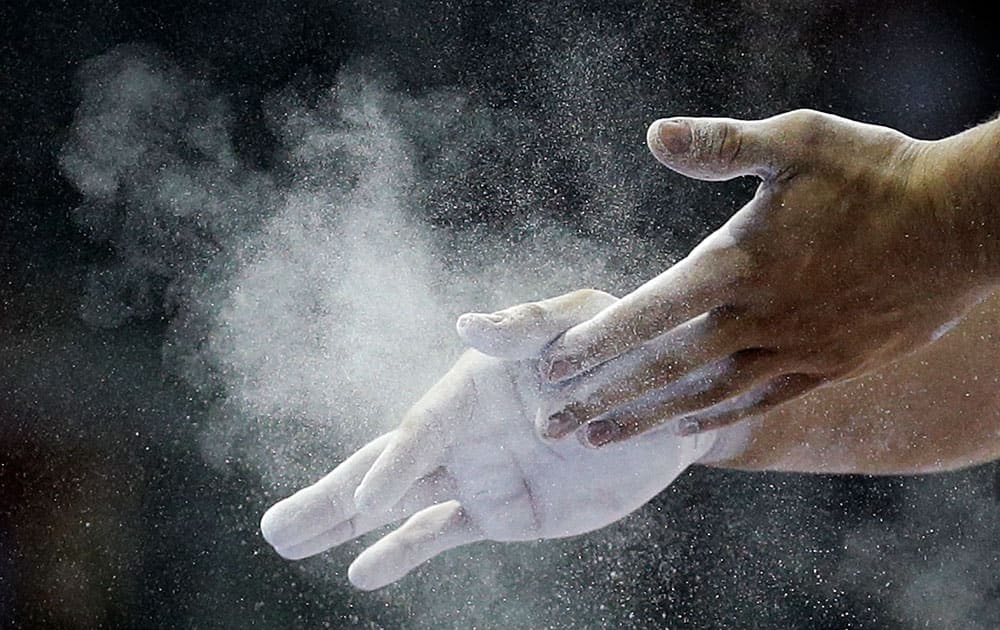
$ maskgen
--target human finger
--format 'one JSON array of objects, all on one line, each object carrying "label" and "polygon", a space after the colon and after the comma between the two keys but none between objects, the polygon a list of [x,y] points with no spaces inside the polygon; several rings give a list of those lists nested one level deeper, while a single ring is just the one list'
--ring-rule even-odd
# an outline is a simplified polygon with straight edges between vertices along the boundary
[{"label": "human finger", "polygon": [[677,431],[679,435],[686,436],[721,428],[751,417],[762,415],[779,406],[804,395],[826,383],[826,379],[819,375],[803,373],[792,373],[779,376],[771,382],[763,396],[748,405],[734,407],[709,415],[694,415],[681,418],[678,422]]},{"label": "human finger", "polygon": [[384,512],[360,512],[313,537],[283,549],[282,556],[288,559],[300,559],[314,555],[363,535],[373,530],[408,517],[417,512],[454,496],[455,482],[447,472],[440,470],[420,479],[409,488],[399,502]]},{"label": "human finger", "polygon": [[700,411],[728,401],[734,400],[783,373],[788,372],[789,360],[778,351],[763,349],[748,349],[736,353],[727,360],[721,374],[709,379],[707,384],[699,388],[692,388],[679,395],[658,396],[657,392],[611,410],[585,425],[580,432],[581,441],[587,446],[598,447],[608,443],[626,440],[678,416],[688,416]]},{"label": "human finger", "polygon": [[647,130],[647,144],[652,153],[661,163],[686,176],[704,180],[725,180],[744,175],[755,175],[767,181],[793,168],[798,161],[803,150],[817,151],[825,131],[835,125],[836,117],[811,110],[797,110],[760,120],[743,120],[707,117],[675,117],[657,120]]},{"label": "human finger", "polygon": [[437,555],[452,548],[485,539],[483,535],[473,523],[457,500],[451,500],[425,509],[417,513],[398,529],[389,534],[361,553],[349,567],[348,576],[353,585],[364,590],[374,590],[397,580],[416,567]]},{"label": "human finger", "polygon": [[261,518],[260,526],[263,537],[282,557],[287,557],[288,550],[305,541],[315,537],[336,526],[355,513],[353,495],[356,487],[394,435],[390,432],[374,440],[356,452],[316,483],[298,491],[269,508]]},{"label": "human finger", "polygon": [[616,358],[594,369],[579,384],[569,381],[564,384],[558,397],[541,405],[536,416],[536,426],[543,437],[557,439],[575,430],[581,425],[613,409],[650,393],[663,390],[696,369],[723,359],[747,348],[756,347],[761,342],[754,328],[731,309],[714,309],[673,329],[625,356]]},{"label": "human finger", "polygon": [[692,254],[589,319],[570,328],[543,352],[540,368],[543,378],[551,382],[560,382],[578,375],[650,340],[713,308],[729,305],[735,298],[734,289],[739,283],[745,256],[732,247],[718,246],[710,239],[702,243]]},{"label": "human finger", "polygon": [[466,313],[459,317],[456,324],[457,332],[466,344],[485,354],[500,358],[517,360],[536,357],[549,342],[568,328],[595,315],[603,309],[616,301],[615,297],[607,293],[591,289],[583,289],[540,301],[524,303],[492,313]]},{"label": "human finger", "polygon": [[464,357],[406,413],[403,421],[394,433],[393,439],[373,463],[354,493],[354,502],[360,512],[378,513],[386,511],[396,504],[412,484],[438,466],[447,442],[454,434],[454,424],[469,417],[472,411],[473,395],[464,379],[464,372],[468,369]]},{"label": "human finger", "polygon": [[913,139],[894,129],[855,121],[831,114],[808,109],[798,109],[759,120],[701,117],[672,117],[654,121],[647,130],[647,144],[658,161],[683,175],[704,180],[725,180],[744,175],[755,175],[764,180],[765,185],[774,180],[789,179],[798,174],[816,168],[824,170],[855,162],[859,159],[888,159],[903,144],[912,143]]}]

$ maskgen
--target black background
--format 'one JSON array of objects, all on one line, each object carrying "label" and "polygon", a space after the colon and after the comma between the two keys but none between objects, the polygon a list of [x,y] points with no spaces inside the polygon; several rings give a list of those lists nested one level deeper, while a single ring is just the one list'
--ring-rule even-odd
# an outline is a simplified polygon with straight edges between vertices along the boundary
[{"label": "black background", "polygon": [[[518,627],[508,601],[486,605],[454,584],[440,597],[460,603],[428,622],[403,591],[366,595],[304,573],[269,552],[257,532],[257,518],[269,501],[251,472],[236,463],[223,471],[202,461],[195,438],[206,401],[160,367],[166,309],[113,329],[94,329],[79,321],[79,276],[90,264],[116,255],[107,245],[92,242],[71,216],[81,196],[61,174],[56,160],[81,97],[75,77],[82,62],[122,44],[145,43],[224,93],[233,107],[236,145],[247,160],[266,170],[274,158],[264,108],[267,95],[288,85],[323,86],[352,58],[373,57],[396,76],[404,93],[456,87],[490,106],[518,108],[542,121],[573,117],[583,134],[606,114],[615,120],[599,132],[628,134],[632,145],[653,117],[677,113],[755,117],[806,106],[881,124],[924,138],[942,137],[980,122],[1000,108],[1000,42],[989,10],[956,3],[681,3],[597,2],[541,3],[414,1],[403,3],[245,0],[237,3],[9,2],[0,7],[0,110],[3,202],[0,228],[0,627]],[[537,544],[538,567],[504,567],[505,585],[540,627],[765,627],[772,628],[1000,627],[1000,519],[989,467],[920,479],[826,477],[693,471],[632,521],[631,531],[647,528],[648,540],[622,542],[614,528],[581,540]],[[749,181],[689,189],[699,212],[662,213],[651,183],[623,238],[647,239],[677,256],[718,224],[751,190]],[[567,72],[567,89],[558,99],[545,60],[574,45],[574,37],[611,32],[627,43],[624,53],[583,46],[584,66],[600,76],[603,91],[588,93],[589,82]],[[566,179],[551,182],[565,202],[554,210],[565,224],[587,229],[572,159],[565,158]],[[472,223],[496,229],[518,223],[518,215],[493,216],[466,206],[458,216],[440,210],[432,219],[445,228]],[[542,134],[524,150],[549,153],[566,138]],[[478,553],[483,562],[505,563],[500,547],[483,545]]]}]

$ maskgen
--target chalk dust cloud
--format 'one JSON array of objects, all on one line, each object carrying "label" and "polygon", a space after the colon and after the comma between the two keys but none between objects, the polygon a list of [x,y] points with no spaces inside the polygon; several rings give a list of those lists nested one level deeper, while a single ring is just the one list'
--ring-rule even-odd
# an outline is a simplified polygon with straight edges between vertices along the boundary
[{"label": "chalk dust cloud", "polygon": [[[529,122],[512,112],[484,107],[452,89],[411,97],[396,89],[391,72],[364,58],[344,67],[330,86],[310,100],[289,90],[272,95],[267,105],[270,129],[276,139],[276,167],[265,172],[246,163],[234,146],[228,102],[210,83],[195,78],[157,50],[129,45],[89,61],[79,75],[82,100],[60,158],[62,170],[85,197],[73,216],[81,228],[114,254],[89,272],[80,315],[94,327],[116,327],[135,319],[162,317],[169,322],[163,353],[165,368],[211,402],[210,421],[201,433],[204,456],[215,465],[253,470],[262,480],[268,497],[278,498],[324,473],[353,449],[396,424],[404,411],[450,364],[462,349],[453,332],[454,317],[468,309],[491,308],[610,281],[608,245],[578,235],[547,217],[544,193],[533,193],[532,183],[546,177],[536,158],[515,149]],[[463,202],[498,214],[528,214],[530,224],[490,230],[474,224],[446,230],[434,214],[461,215]],[[503,163],[505,181],[496,181],[497,164],[486,164],[491,181],[471,182],[468,171],[505,143],[515,150]],[[496,567],[474,563],[470,555],[451,568],[465,579],[495,580]],[[312,573],[342,579],[345,561],[306,564]],[[472,198],[455,180],[479,189],[487,198]],[[450,611],[438,596],[434,610]],[[422,587],[414,584],[410,597],[418,597]]]},{"label": "chalk dust cloud", "polygon": [[[408,19],[408,11],[375,11],[365,3],[347,3],[380,34],[371,49],[350,58],[331,76],[303,79],[267,92],[261,104],[264,159],[249,154],[237,128],[239,103],[213,72],[144,44],[119,46],[87,61],[78,72],[79,105],[59,156],[61,171],[82,196],[73,221],[107,254],[89,267],[79,314],[93,327],[112,328],[148,320],[164,322],[163,367],[210,409],[199,431],[202,455],[217,468],[248,470],[261,486],[251,490],[264,505],[325,473],[349,452],[388,428],[461,351],[451,324],[465,310],[486,310],[590,285],[621,294],[677,258],[728,215],[745,196],[663,175],[643,145],[645,124],[667,113],[760,117],[798,106],[824,80],[808,43],[822,12],[789,2],[751,2],[719,7],[710,17],[691,7],[630,6],[627,19],[610,10],[604,18],[568,10],[572,3],[530,3],[509,8],[508,25],[488,25],[506,55],[462,75],[447,64],[470,64],[454,23],[439,51],[417,44],[424,22]],[[860,558],[884,532],[871,526],[845,527],[846,557],[820,561],[824,576],[803,576],[803,549],[834,547],[815,486],[794,481],[769,487],[708,473],[681,481],[652,507],[607,530],[580,539],[525,545],[481,545],[447,554],[390,591],[357,604],[356,624],[406,622],[409,627],[543,627],[640,627],[660,609],[698,612],[680,621],[725,627],[733,610],[709,611],[689,596],[769,601],[775,589],[830,601],[830,618],[873,595],[851,586],[858,575],[875,584]],[[900,620],[975,618],[980,598],[957,595],[988,590],[967,548],[950,556],[937,573],[907,574],[889,606]],[[297,565],[335,591],[344,587],[344,571],[355,546]],[[722,558],[742,582],[740,594],[719,593],[698,569]],[[739,532],[705,526],[710,519],[775,539],[761,559],[741,556]],[[962,604],[949,613],[931,605],[944,593]],[[510,89],[499,95],[482,86],[505,81]],[[786,557],[787,576],[767,573]],[[430,86],[414,87],[416,75],[431,77]],[[516,82],[503,75],[509,66],[521,74]],[[620,613],[638,610],[634,624]],[[905,564],[919,551],[906,546]]]}]

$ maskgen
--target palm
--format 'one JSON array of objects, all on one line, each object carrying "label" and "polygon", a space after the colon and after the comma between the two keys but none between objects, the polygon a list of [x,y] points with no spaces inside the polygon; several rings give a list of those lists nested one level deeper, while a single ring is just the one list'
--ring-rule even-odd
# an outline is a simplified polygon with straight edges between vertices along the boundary
[{"label": "palm", "polygon": [[540,394],[536,361],[504,362],[472,352],[459,363],[467,368],[451,375],[473,391],[473,413],[469,419],[452,416],[456,422],[446,430],[453,440],[441,464],[454,481],[457,496],[472,521],[487,538],[495,540],[523,540],[574,535],[597,529],[617,520],[644,504],[674,479],[691,461],[691,445],[663,432],[652,433],[626,446],[596,450],[570,439],[550,443],[540,440],[533,424]]}]

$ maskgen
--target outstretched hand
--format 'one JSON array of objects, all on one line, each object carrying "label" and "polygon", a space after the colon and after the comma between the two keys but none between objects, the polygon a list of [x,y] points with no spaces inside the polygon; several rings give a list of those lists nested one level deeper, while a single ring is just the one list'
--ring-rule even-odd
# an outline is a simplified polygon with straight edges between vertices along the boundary
[{"label": "outstretched hand", "polygon": [[461,318],[457,326],[463,336],[512,358],[503,361],[469,350],[407,413],[399,427],[366,445],[319,481],[276,504],[261,518],[263,537],[285,558],[296,559],[307,557],[409,516],[405,523],[366,549],[349,567],[349,580],[361,589],[375,589],[395,581],[420,564],[450,548],[480,540],[513,541],[570,536],[597,529],[618,520],[647,502],[711,448],[712,436],[682,438],[667,432],[651,432],[630,443],[597,451],[572,440],[550,445],[538,438],[533,422],[541,393],[537,356],[543,346],[565,329],[595,315],[616,299],[598,291],[580,291],[521,308],[531,321],[515,322],[516,339],[505,334],[506,327],[480,318]]},{"label": "outstretched hand", "polygon": [[[648,131],[648,145],[658,161],[681,174],[710,181],[755,174],[762,181],[753,199],[683,260],[589,320],[571,328],[545,351],[541,365],[542,378],[558,386],[545,400],[536,420],[540,434],[555,439],[584,427],[580,437],[594,446],[620,441],[674,419],[681,434],[698,433],[761,414],[821,386],[861,375],[928,343],[990,291],[1000,280],[1000,172],[997,161],[1000,123],[994,122],[938,142],[919,141],[891,129],[856,122],[804,109],[759,121],[706,118],[674,118],[655,122]],[[516,339],[518,327],[534,318],[529,304],[490,315],[467,315],[484,327],[513,321],[504,334]],[[708,369],[718,375],[703,387],[675,387],[682,379],[695,380]],[[469,337],[468,343],[488,353],[494,350]]]}]

